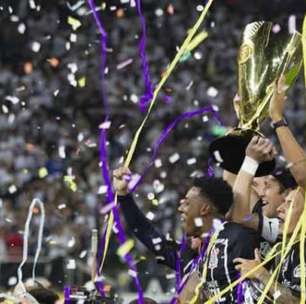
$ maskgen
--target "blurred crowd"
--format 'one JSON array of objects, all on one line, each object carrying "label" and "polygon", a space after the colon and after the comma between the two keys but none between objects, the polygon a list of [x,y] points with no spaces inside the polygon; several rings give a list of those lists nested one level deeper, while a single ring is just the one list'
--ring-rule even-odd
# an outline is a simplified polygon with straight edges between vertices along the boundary
[{"label": "blurred crowd", "polygon": [[[108,130],[108,152],[109,168],[115,168],[121,163],[136,131],[144,116],[139,107],[139,100],[144,92],[144,83],[138,48],[139,38],[141,34],[140,21],[132,1],[102,3],[99,13],[108,34],[107,59],[104,90],[102,90],[100,72],[100,38],[92,14],[85,1],[4,1],[0,6],[0,96],[1,100],[0,123],[0,269],[8,269],[7,275],[1,278],[1,286],[15,285],[16,265],[21,260],[24,228],[29,206],[33,198],[39,198],[45,203],[46,219],[42,255],[52,266],[47,272],[51,281],[61,287],[65,281],[65,264],[68,258],[88,262],[91,228],[101,229],[104,217],[101,211],[107,189],[102,179],[99,161],[98,141],[99,127],[103,121],[105,112],[101,96],[107,96],[110,110],[110,126]],[[224,128],[209,114],[180,123],[161,147],[158,157],[144,179],[138,194],[143,200],[143,210],[153,212],[155,221],[159,223],[160,229],[166,232],[176,223],[175,212],[177,199],[185,185],[185,181],[198,170],[207,171],[207,148],[210,141],[225,132],[225,128],[235,126],[237,122],[232,105],[232,100],[237,88],[237,73],[236,60],[242,29],[247,23],[266,17],[257,12],[242,13],[236,6],[234,0],[226,3],[215,5],[202,28],[207,30],[209,36],[189,57],[179,64],[162,90],[142,135],[131,166],[133,170],[141,174],[150,161],[153,144],[167,124],[174,120],[179,114],[211,104],[218,107]],[[156,84],[181,43],[203,9],[203,1],[144,1],[143,10],[147,24],[147,43],[146,47],[152,83]],[[303,80],[301,76],[290,93],[286,115],[294,133],[300,139],[305,137],[305,99],[303,95]],[[289,16],[287,12],[279,12],[272,21],[276,23],[275,34],[279,31],[288,31],[294,19],[298,30],[304,11]],[[127,272],[121,266],[123,262],[116,255],[116,242],[111,242],[110,254],[112,258],[107,261],[105,269],[117,269],[108,275],[114,278],[121,272]],[[35,209],[32,221],[29,253],[33,258],[36,248],[39,210]],[[143,273],[157,275],[153,262],[145,262]],[[78,26],[73,22],[71,18],[80,22]]]}]

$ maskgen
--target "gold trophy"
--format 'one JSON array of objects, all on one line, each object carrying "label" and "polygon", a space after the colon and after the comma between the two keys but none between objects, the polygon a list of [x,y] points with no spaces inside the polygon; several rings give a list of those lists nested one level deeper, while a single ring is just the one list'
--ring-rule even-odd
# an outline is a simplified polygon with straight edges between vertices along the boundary
[{"label": "gold trophy", "polygon": [[[301,33],[296,32],[292,34],[281,35],[272,33],[272,22],[259,21],[248,24],[245,28],[242,39],[242,44],[239,50],[238,61],[238,92],[240,99],[239,106],[235,108],[239,123],[238,127],[231,131],[226,135],[212,142],[209,148],[210,155],[221,167],[233,173],[238,173],[244,159],[246,146],[254,135],[258,135],[262,136],[260,132],[260,125],[268,115],[268,110],[269,102],[273,94],[274,85],[281,75],[285,75],[285,81],[288,88],[291,86],[297,77],[303,62]],[[262,163],[257,170],[256,176],[262,176],[267,175],[275,168],[275,159],[273,161]]]}]

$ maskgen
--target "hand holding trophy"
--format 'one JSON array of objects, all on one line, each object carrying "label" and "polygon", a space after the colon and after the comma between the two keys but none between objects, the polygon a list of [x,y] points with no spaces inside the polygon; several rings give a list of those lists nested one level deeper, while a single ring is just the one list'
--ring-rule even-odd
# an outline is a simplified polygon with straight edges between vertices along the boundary
[{"label": "hand holding trophy", "polygon": [[[262,21],[251,23],[247,25],[243,33],[242,42],[239,52],[238,59],[238,94],[239,98],[234,98],[234,106],[239,122],[239,126],[227,134],[211,143],[209,150],[211,156],[215,162],[219,163],[221,167],[233,173],[237,174],[240,168],[245,155],[245,149],[251,139],[254,135],[263,136],[260,132],[260,125],[269,115],[269,103],[273,95],[274,101],[276,97],[274,88],[280,77],[283,84],[281,88],[285,88],[282,93],[285,95],[285,90],[291,86],[297,77],[303,63],[301,34],[297,32],[283,36],[276,35],[272,33],[272,23]],[[268,175],[275,168],[275,159],[261,164],[258,169],[256,176]]]}]

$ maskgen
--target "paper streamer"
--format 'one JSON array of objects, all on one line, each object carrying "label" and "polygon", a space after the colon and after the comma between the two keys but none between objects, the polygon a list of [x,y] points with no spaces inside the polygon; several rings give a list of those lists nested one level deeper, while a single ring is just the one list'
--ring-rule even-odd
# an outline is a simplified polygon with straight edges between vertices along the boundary
[{"label": "paper streamer", "polygon": [[145,50],[146,48],[146,36],[147,38],[146,31],[147,33],[145,19],[142,13],[141,4],[141,0],[137,0],[136,3],[137,12],[140,19],[141,26],[142,30],[142,32],[139,44],[139,52],[141,60],[142,66],[143,74],[145,85],[145,91],[144,95],[140,98],[140,107],[143,112],[146,108],[152,99],[153,97],[153,86],[151,82],[150,75],[148,60],[146,54]]},{"label": "paper streamer", "polygon": [[302,36],[302,41],[303,53],[304,69],[304,75],[305,89],[306,87],[306,15],[305,15],[303,23]]},{"label": "paper streamer", "polygon": [[32,278],[34,282],[35,280],[35,274],[36,266],[42,246],[43,232],[45,220],[45,211],[43,203],[38,199],[36,197],[32,202],[29,208],[27,219],[25,225],[23,240],[23,256],[22,261],[19,266],[17,270],[18,280],[18,285],[19,283],[23,288],[25,292],[26,290],[22,281],[23,277],[22,268],[26,262],[28,257],[28,241],[30,230],[30,225],[33,214],[33,209],[37,204],[40,210],[40,220],[38,236],[37,245],[34,261],[32,273]]},{"label": "paper streamer", "polygon": [[[102,99],[106,116],[104,122],[109,122],[109,106],[107,100],[106,92],[104,86],[105,71],[107,52],[106,54],[107,39],[107,35],[103,27],[98,15],[96,11],[96,7],[93,0],[88,0],[88,4],[92,10],[95,21],[101,35],[101,76],[102,94]],[[108,169],[106,140],[107,136],[106,129],[104,128],[100,128],[99,147],[99,155],[101,163],[101,169],[105,184],[107,187],[107,202],[109,203],[114,202],[115,196],[112,190],[112,186],[109,171]],[[137,290],[138,296],[138,301],[143,304],[143,293],[141,285],[138,276],[136,267],[131,255],[128,254],[124,256],[124,259],[133,274],[133,280]],[[121,245],[126,242],[126,237],[122,226],[120,221],[120,217],[118,208],[114,207],[111,214],[113,224],[115,220],[118,231],[118,240]],[[102,249],[104,253],[106,247],[108,247],[110,237],[106,229],[105,240],[103,237],[104,244],[102,244]],[[99,252],[99,256],[102,256],[102,266],[105,259],[105,254],[100,254]],[[102,272],[102,267],[100,269]]]},{"label": "paper streamer", "polygon": [[[162,78],[156,87],[153,94],[153,98],[150,104],[147,112],[145,117],[140,126],[135,133],[130,147],[126,158],[124,164],[125,167],[129,167],[142,131],[148,119],[155,104],[158,94],[165,83],[176,66],[180,59],[184,54],[188,45],[189,45],[205,18],[209,9],[213,2],[213,0],[209,0],[205,6],[205,7],[196,23],[190,31],[178,52],[168,68],[167,69]],[[103,258],[102,256],[101,268],[103,266],[108,248],[109,240],[111,235],[111,231],[114,221],[113,212],[109,218],[107,226],[106,239],[106,243],[104,249]],[[117,205],[117,195],[114,200]]]},{"label": "paper streamer", "polygon": [[35,272],[42,245],[43,236],[43,232],[45,220],[45,212],[44,205],[38,198],[34,198],[30,205],[25,225],[23,239],[23,257],[21,262],[17,270],[18,286],[24,297],[26,297],[36,300],[32,296],[28,294],[25,287],[23,283],[23,276],[22,269],[28,258],[28,242],[30,230],[30,225],[34,210],[37,205],[40,210],[40,219],[38,235],[37,244],[37,248],[35,254],[32,272],[32,279],[35,283]]},{"label": "paper streamer", "polygon": [[300,272],[301,283],[300,288],[301,286],[301,297],[300,302],[305,304],[306,300],[306,280],[305,251],[305,247],[306,227],[306,190],[305,188],[304,197],[305,195],[304,204],[304,209],[302,217],[303,217],[302,226],[300,236],[300,245],[299,249],[300,253],[300,260],[301,274]]},{"label": "paper streamer", "polygon": [[187,119],[191,119],[195,116],[201,115],[206,113],[210,113],[214,116],[212,117],[219,122],[219,118],[216,114],[217,112],[215,111],[213,106],[210,105],[193,111],[188,111],[180,115],[165,128],[161,133],[161,134],[158,139],[154,142],[152,155],[150,163],[147,165],[144,171],[140,176],[138,181],[135,184],[130,191],[133,193],[142,181],[146,174],[154,163],[154,162],[158,155],[159,149],[161,145],[166,139],[169,135],[172,130],[177,126],[177,124]]}]

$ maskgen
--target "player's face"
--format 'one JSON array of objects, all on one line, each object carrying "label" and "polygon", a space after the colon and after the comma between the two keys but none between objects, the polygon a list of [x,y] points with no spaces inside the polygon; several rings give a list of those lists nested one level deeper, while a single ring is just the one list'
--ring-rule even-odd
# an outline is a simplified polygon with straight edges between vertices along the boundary
[{"label": "player's face", "polygon": [[207,205],[207,200],[200,194],[200,189],[196,187],[192,187],[186,194],[184,198],[180,202],[180,206],[179,204],[178,210],[181,214],[181,219],[184,230],[188,236],[200,236],[203,229],[204,220],[203,211],[203,206]]},{"label": "player's face", "polygon": [[265,178],[265,182],[264,195],[262,196],[262,200],[264,205],[263,210],[263,214],[268,217],[276,217],[277,215],[277,208],[283,203],[285,199],[285,195],[280,190],[280,185],[278,181],[272,176],[269,176]]},{"label": "player's face", "polygon": [[282,226],[284,226],[286,220],[290,213],[290,208],[291,210],[291,215],[289,222],[287,233],[288,235],[292,234],[296,226],[303,211],[305,198],[303,190],[300,187],[298,190],[294,190],[290,191],[286,198],[284,203],[277,209],[278,217],[281,221],[282,222]]}]

